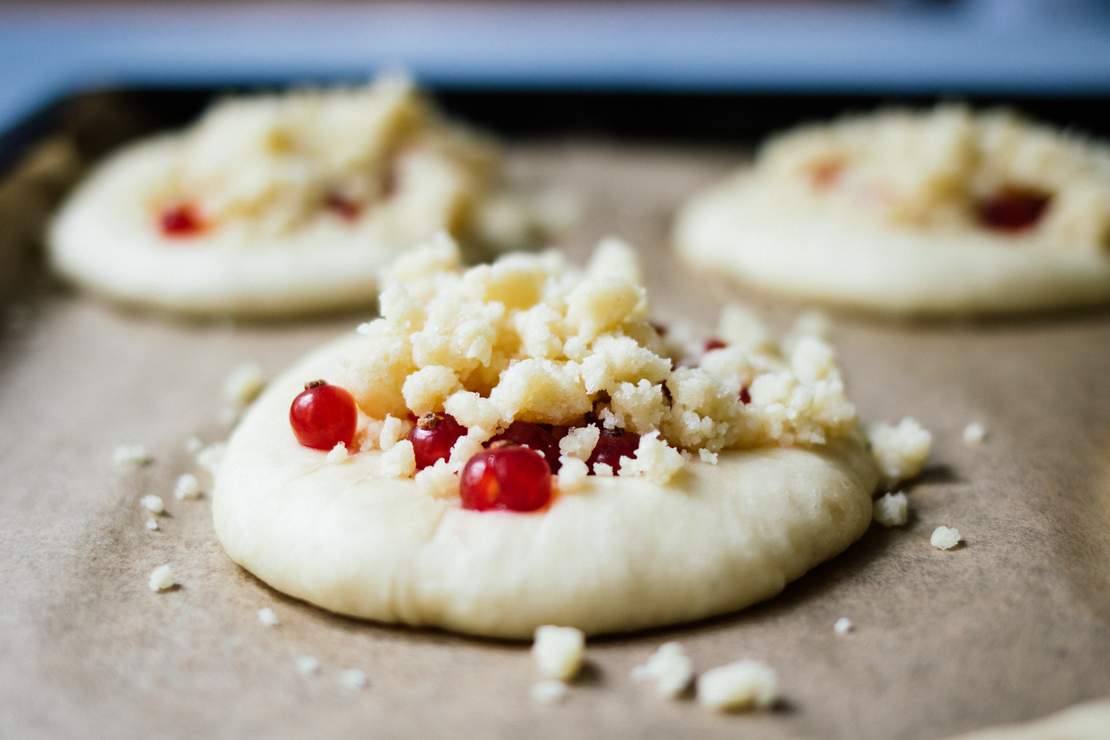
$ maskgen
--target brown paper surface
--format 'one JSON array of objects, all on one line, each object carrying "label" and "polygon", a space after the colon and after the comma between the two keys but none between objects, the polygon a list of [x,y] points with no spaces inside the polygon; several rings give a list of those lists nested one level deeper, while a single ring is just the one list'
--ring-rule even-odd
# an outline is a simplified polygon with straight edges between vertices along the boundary
[{"label": "brown paper surface", "polygon": [[[275,325],[191,324],[120,312],[83,295],[47,286],[9,308],[0,364],[1,557],[5,586],[0,618],[0,736],[140,738],[349,737],[583,737],[934,738],[995,723],[1030,719],[1110,692],[1110,321],[1105,313],[983,324],[909,326],[836,315],[833,334],[862,414],[868,421],[914,415],[936,434],[933,464],[909,489],[913,521],[902,530],[872,529],[841,557],[812,571],[776,598],[738,614],[648,633],[591,641],[588,666],[560,706],[540,707],[528,700],[534,671],[526,646],[351,621],[281,596],[231,563],[214,539],[208,501],[173,501],[173,480],[196,467],[182,445],[194,433],[211,442],[227,435],[219,421],[222,379],[240,362],[254,359],[274,374],[319,342],[353,326],[363,315]],[[640,245],[656,314],[712,320],[724,299],[751,298],[781,328],[799,306],[749,294],[679,268],[667,249],[667,225],[679,199],[740,161],[738,155],[574,140],[514,147],[511,161],[518,177],[577,190],[585,212],[570,249],[580,259],[598,236],[618,233]],[[666,640],[680,640],[701,670],[743,657],[765,660],[780,674],[783,702],[772,712],[732,716],[707,713],[689,698],[666,702],[629,678],[629,671]],[[121,443],[143,443],[157,458],[151,466],[123,472],[112,467],[112,448]],[[149,492],[163,496],[171,513],[150,533],[138,499]],[[930,547],[929,534],[940,524],[958,527],[967,544],[949,553]],[[147,589],[148,573],[161,563],[171,563],[182,587],[163,594]],[[358,692],[341,688],[338,672],[350,666],[366,670],[370,686]],[[976,449],[961,442],[961,430],[972,420],[986,424],[988,441]],[[305,678],[293,669],[299,654],[318,658],[321,674]],[[845,615],[857,626],[847,637],[834,635],[833,622]],[[268,630],[255,615],[272,606],[282,624]]]}]

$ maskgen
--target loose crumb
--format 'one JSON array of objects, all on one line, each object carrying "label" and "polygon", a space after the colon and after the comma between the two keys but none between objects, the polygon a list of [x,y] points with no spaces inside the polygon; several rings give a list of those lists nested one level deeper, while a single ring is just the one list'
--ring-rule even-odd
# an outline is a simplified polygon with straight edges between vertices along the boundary
[{"label": "loose crumb", "polygon": [[904,492],[887,493],[875,501],[873,512],[874,520],[885,527],[904,526],[908,521],[908,498]]},{"label": "loose crumb", "polygon": [[700,448],[698,451],[700,461],[709,464],[715,465],[718,463],[719,457],[718,453],[709,450],[705,448]]},{"label": "loose crumb", "polygon": [[868,435],[872,452],[878,463],[883,476],[885,485],[891,486],[914,477],[921,472],[930,452],[933,436],[915,418],[907,417],[896,424],[878,423],[869,428]]},{"label": "loose crumb", "polygon": [[335,446],[328,452],[325,458],[326,462],[330,464],[336,464],[345,462],[349,457],[349,453],[344,442],[337,442]]},{"label": "loose crumb", "polygon": [[165,512],[164,500],[159,496],[152,494],[144,495],[140,500],[140,505],[148,511],[154,514],[161,514]]},{"label": "loose crumb", "polygon": [[938,526],[931,535],[930,542],[933,547],[943,550],[949,550],[954,548],[961,543],[961,536],[958,529],[945,526]]},{"label": "loose crumb", "polygon": [[838,635],[846,635],[855,629],[854,623],[848,617],[839,617],[834,624],[834,632]]},{"label": "loose crumb", "polygon": [[588,480],[588,468],[585,462],[578,458],[561,455],[560,460],[561,466],[557,475],[559,490],[565,492],[571,492],[581,487]]},{"label": "loose crumb", "polygon": [[673,698],[681,694],[689,684],[693,676],[693,663],[678,642],[668,642],[660,646],[644,665],[636,666],[631,673],[633,680],[641,682],[654,682],[657,694],[662,697]]},{"label": "loose crumb", "polygon": [[151,590],[157,592],[165,591],[176,585],[176,580],[170,565],[164,564],[153,569],[148,580],[148,585]]},{"label": "loose crumb", "polygon": [[211,475],[215,475],[223,459],[227,446],[226,442],[215,442],[205,447],[198,452],[195,457],[196,464]]},{"label": "loose crumb", "polygon": [[194,435],[187,438],[184,444],[184,448],[187,453],[191,455],[195,455],[201,451],[205,446],[203,441],[198,437]]},{"label": "loose crumb", "polygon": [[754,708],[768,708],[774,705],[778,699],[778,680],[775,671],[764,663],[753,660],[744,660],[709,670],[700,676],[697,681],[697,700],[702,706],[719,711],[736,711]]},{"label": "loose crumb", "polygon": [[294,661],[296,671],[300,674],[306,676],[317,674],[320,669],[320,664],[318,660],[312,656],[302,655],[296,657]]},{"label": "loose crumb", "polygon": [[367,686],[367,676],[363,670],[356,668],[352,668],[341,671],[339,679],[341,684],[345,689],[352,690],[358,690]]},{"label": "loose crumb", "polygon": [[272,609],[268,607],[265,607],[258,610],[257,615],[259,622],[265,626],[270,627],[278,626],[280,622],[277,616]]},{"label": "loose crumb", "polygon": [[145,528],[151,531],[155,531],[159,530],[159,525],[157,521],[153,518],[148,518],[145,523]]},{"label": "loose crumb", "polygon": [[585,650],[585,637],[583,632],[577,628],[546,625],[536,629],[532,652],[539,674],[545,678],[564,680],[568,680],[576,674],[581,666]]},{"label": "loose crumb", "polygon": [[194,500],[200,498],[201,494],[201,490],[199,482],[196,476],[190,473],[180,475],[175,484],[174,491],[174,498],[178,500]]},{"label": "loose crumb", "polygon": [[564,700],[567,692],[566,684],[558,680],[549,679],[540,681],[532,685],[530,692],[531,700],[539,704],[548,705],[559,703]]},{"label": "loose crumb", "polygon": [[967,425],[963,431],[962,436],[964,443],[970,446],[980,445],[984,442],[986,435],[986,429],[980,422],[972,422]]},{"label": "loose crumb", "polygon": [[153,462],[153,457],[146,447],[139,445],[117,445],[113,451],[113,462],[116,467],[138,467],[148,465]]},{"label": "loose crumb", "polygon": [[257,363],[250,362],[239,365],[232,370],[225,380],[223,388],[225,400],[239,407],[244,407],[250,404],[259,394],[266,384],[266,378],[261,368]]}]

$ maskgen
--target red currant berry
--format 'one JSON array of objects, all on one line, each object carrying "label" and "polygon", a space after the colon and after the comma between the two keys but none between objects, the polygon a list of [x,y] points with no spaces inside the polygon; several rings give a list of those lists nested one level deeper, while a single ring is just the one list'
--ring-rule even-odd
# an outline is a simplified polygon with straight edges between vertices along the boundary
[{"label": "red currant berry", "polygon": [[1031,188],[1010,186],[1002,189],[978,203],[977,214],[979,221],[984,227],[998,231],[1013,232],[1021,231],[1032,227],[1039,221],[1050,203],[1051,197],[1048,193]]},{"label": "red currant berry", "polygon": [[703,352],[707,352],[727,347],[727,343],[719,338],[714,337],[707,340],[704,344]]},{"label": "red currant berry", "polygon": [[451,450],[459,438],[466,435],[467,429],[457,422],[452,416],[441,413],[428,413],[418,420],[410,433],[409,438],[413,445],[417,469],[420,470],[435,464],[439,459],[448,460]]},{"label": "red currant berry", "polygon": [[619,472],[621,457],[635,458],[639,442],[639,435],[622,429],[609,429],[601,428],[599,439],[587,462],[590,474],[594,474],[594,467],[598,462],[610,465],[614,472]]},{"label": "red currant berry", "polygon": [[546,460],[552,473],[557,473],[561,466],[559,459],[559,442],[566,433],[566,427],[552,427],[548,425],[519,421],[514,421],[506,430],[492,438],[486,446],[491,446],[496,443],[505,441],[526,446],[542,454]]},{"label": "red currant berry", "polygon": [[510,442],[497,444],[472,456],[464,467],[460,476],[460,492],[463,508],[481,511],[496,509],[525,512],[540,509],[550,501],[552,493],[552,476],[545,458],[536,451]]},{"label": "red currant berry", "polygon": [[305,389],[294,398],[290,408],[289,418],[295,436],[303,446],[323,450],[330,450],[339,442],[348,447],[352,445],[357,423],[356,403],[352,395],[345,389],[320,380],[305,384]]},{"label": "red currant berry", "polygon": [[326,195],[324,202],[325,207],[343,219],[349,221],[354,221],[359,217],[361,209],[358,203],[335,192],[331,192]]},{"label": "red currant berry", "polygon": [[160,218],[160,224],[162,232],[165,236],[178,237],[193,236],[201,232],[205,226],[204,222],[195,206],[189,203],[183,203],[168,208],[163,211]]}]

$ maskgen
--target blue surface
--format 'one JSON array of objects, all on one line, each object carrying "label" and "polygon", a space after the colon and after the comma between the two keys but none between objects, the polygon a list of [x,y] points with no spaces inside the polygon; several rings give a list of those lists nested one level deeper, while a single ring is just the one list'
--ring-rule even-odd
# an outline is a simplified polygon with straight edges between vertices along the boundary
[{"label": "blue surface", "polygon": [[1105,2],[982,0],[950,10],[893,10],[884,7],[689,3],[634,5],[528,3],[514,4],[465,3],[222,7],[218,5],[72,8],[0,7],[0,63],[5,73],[0,92],[0,131],[35,107],[71,90],[129,84],[218,84],[364,76],[384,66],[405,67],[429,84],[444,86],[676,90],[787,90],[1110,94],[1110,13]]}]

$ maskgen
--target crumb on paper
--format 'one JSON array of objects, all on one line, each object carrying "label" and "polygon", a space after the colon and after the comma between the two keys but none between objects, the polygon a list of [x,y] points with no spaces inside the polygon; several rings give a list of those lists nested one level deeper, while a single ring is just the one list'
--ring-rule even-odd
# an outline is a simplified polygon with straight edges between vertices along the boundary
[{"label": "crumb on paper", "polygon": [[170,565],[164,564],[153,569],[148,580],[148,585],[151,590],[157,592],[165,591],[172,588],[176,585],[176,580]]},{"label": "crumb on paper", "polygon": [[885,485],[891,486],[914,477],[921,472],[930,452],[933,436],[914,417],[906,417],[896,424],[880,423],[872,426],[867,430],[872,452],[880,467]]},{"label": "crumb on paper", "polygon": [[244,407],[250,404],[259,394],[266,384],[266,377],[258,363],[248,362],[235,366],[224,381],[223,392],[226,401],[239,407]]},{"label": "crumb on paper", "polygon": [[113,462],[116,467],[138,467],[148,465],[153,462],[153,456],[144,445],[132,445],[122,444],[115,447],[113,451]]},{"label": "crumb on paper", "polygon": [[363,670],[356,668],[351,668],[341,671],[339,679],[340,683],[345,689],[352,690],[358,690],[366,687],[368,683],[366,674]]},{"label": "crumb on paper", "polygon": [[753,660],[743,660],[706,671],[697,679],[697,701],[702,706],[719,711],[737,711],[755,708],[759,709],[772,707],[778,699],[778,679],[774,670],[762,662]]},{"label": "crumb on paper", "polygon": [[565,697],[567,692],[567,688],[565,683],[561,681],[552,679],[548,679],[534,683],[530,690],[530,695],[533,702],[544,705],[549,705],[560,703]]},{"label": "crumb on paper", "polygon": [[343,442],[337,442],[326,455],[325,459],[328,464],[337,464],[345,462],[349,457],[349,453],[346,446]]},{"label": "crumb on paper", "polygon": [[200,498],[201,492],[199,481],[196,476],[190,473],[185,473],[178,477],[175,483],[174,490],[174,498],[178,500],[194,500]]},{"label": "crumb on paper", "polygon": [[294,659],[295,668],[298,673],[305,676],[313,675],[319,672],[320,668],[320,662],[314,657],[306,655],[301,655]]},{"label": "crumb on paper", "polygon": [[280,624],[278,617],[272,609],[268,607],[265,607],[258,610],[257,615],[258,621],[263,625],[267,627],[274,627]]},{"label": "crumb on paper", "polygon": [[562,627],[550,625],[546,625],[536,628],[532,653],[539,674],[545,678],[564,680],[568,680],[576,674],[581,666],[585,651],[585,637],[582,631],[573,627]]},{"label": "crumb on paper", "polygon": [[159,525],[157,521],[153,518],[147,518],[145,525],[146,529],[153,531],[159,531]]},{"label": "crumb on paper", "polygon": [[855,630],[855,624],[847,617],[841,617],[836,620],[833,628],[835,633],[838,635],[846,635]]},{"label": "crumb on paper", "polygon": [[938,526],[931,535],[930,542],[933,547],[943,550],[950,550],[958,546],[961,541],[961,536],[959,530],[955,528],[944,526]]},{"label": "crumb on paper", "polygon": [[962,436],[964,443],[970,446],[980,445],[984,442],[986,435],[986,428],[979,422],[972,422],[967,425],[963,431]]},{"label": "crumb on paper", "polygon": [[908,498],[904,492],[887,493],[875,501],[873,511],[873,517],[876,522],[885,527],[892,527],[903,526],[908,522],[909,510]]},{"label": "crumb on paper", "polygon": [[165,507],[163,499],[159,495],[149,494],[143,496],[140,500],[140,505],[146,510],[154,514],[161,514],[165,512]]},{"label": "crumb on paper", "polygon": [[667,642],[660,646],[644,665],[635,666],[631,674],[632,679],[639,682],[653,682],[657,693],[661,697],[674,698],[681,694],[689,684],[694,673],[692,660],[688,657],[681,645],[676,642]]},{"label": "crumb on paper", "polygon": [[201,451],[205,447],[205,443],[197,436],[194,435],[187,438],[184,443],[184,448],[187,454],[194,455],[194,456]]}]

